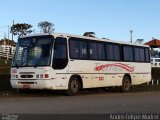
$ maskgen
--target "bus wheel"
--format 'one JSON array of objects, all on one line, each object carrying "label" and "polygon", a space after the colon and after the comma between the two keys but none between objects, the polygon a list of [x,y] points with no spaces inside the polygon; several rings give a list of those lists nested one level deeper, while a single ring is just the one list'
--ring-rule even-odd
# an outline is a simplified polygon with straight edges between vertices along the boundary
[{"label": "bus wheel", "polygon": [[79,81],[76,77],[72,78],[71,78],[69,82],[68,89],[68,95],[70,96],[74,96],[78,95],[80,91],[81,85]]},{"label": "bus wheel", "polygon": [[124,92],[129,92],[131,88],[131,81],[129,77],[130,76],[125,76],[124,75],[123,80],[121,88],[121,91]]}]

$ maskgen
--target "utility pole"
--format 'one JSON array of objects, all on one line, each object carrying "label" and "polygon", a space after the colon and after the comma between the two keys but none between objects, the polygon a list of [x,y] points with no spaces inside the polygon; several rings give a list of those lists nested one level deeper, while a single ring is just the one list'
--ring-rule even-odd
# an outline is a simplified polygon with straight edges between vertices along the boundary
[{"label": "utility pole", "polygon": [[[12,42],[13,40],[13,31],[12,33]],[[12,27],[14,24],[14,19],[13,22]]]},{"label": "utility pole", "polygon": [[131,29],[130,31],[130,41],[132,44],[132,35],[133,31]]}]

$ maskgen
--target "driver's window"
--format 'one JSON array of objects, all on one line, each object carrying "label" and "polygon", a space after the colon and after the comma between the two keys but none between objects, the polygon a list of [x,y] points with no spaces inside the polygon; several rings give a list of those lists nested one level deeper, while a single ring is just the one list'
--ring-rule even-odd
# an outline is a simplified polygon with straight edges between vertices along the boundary
[{"label": "driver's window", "polygon": [[56,69],[64,69],[67,65],[68,61],[67,48],[67,40],[64,38],[59,37],[57,38],[56,39],[54,45],[54,49],[53,64],[53,68]]}]

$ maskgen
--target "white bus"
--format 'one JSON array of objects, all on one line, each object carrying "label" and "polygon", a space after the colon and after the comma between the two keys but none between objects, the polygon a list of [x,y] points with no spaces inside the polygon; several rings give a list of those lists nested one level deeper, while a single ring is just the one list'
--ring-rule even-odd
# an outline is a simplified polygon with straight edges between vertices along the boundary
[{"label": "white bus", "polygon": [[55,33],[53,34],[46,34],[32,35],[26,36],[19,38],[17,43],[16,52],[12,63],[11,74],[11,78],[10,82],[12,87],[18,89],[41,89],[62,90],[66,90],[69,95],[75,95],[79,94],[80,90],[87,88],[110,87],[119,86],[123,92],[129,91],[131,89],[131,85],[135,85],[151,81],[151,67],[150,58],[149,47],[144,45],[138,45],[129,43],[113,41],[104,39],[66,34]]}]

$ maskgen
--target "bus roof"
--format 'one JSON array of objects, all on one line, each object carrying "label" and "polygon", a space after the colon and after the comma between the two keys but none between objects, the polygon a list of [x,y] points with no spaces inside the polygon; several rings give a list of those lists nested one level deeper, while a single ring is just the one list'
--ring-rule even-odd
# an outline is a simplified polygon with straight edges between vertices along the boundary
[{"label": "bus roof", "polygon": [[143,45],[132,43],[127,42],[123,41],[112,40],[108,39],[101,38],[93,37],[84,36],[71,34],[65,33],[51,33],[53,34],[45,33],[40,33],[38,34],[32,34],[20,37],[21,38],[31,37],[36,36],[42,36],[51,35],[55,37],[64,37],[68,38],[73,37],[78,38],[91,40],[102,41],[107,42],[105,41],[112,43],[123,44],[130,45],[139,46],[150,47],[147,45]]}]

